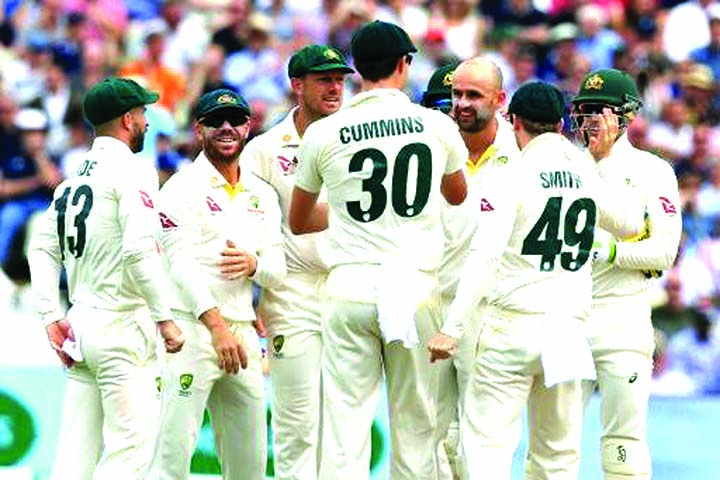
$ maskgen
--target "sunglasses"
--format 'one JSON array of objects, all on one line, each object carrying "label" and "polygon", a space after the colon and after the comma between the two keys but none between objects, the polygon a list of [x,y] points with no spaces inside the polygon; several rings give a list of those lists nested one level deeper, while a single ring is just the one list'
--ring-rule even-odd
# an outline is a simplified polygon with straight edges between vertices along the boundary
[{"label": "sunglasses", "polygon": [[409,55],[405,55],[404,59],[406,64],[409,65],[411,65],[413,60],[413,56],[408,54]]},{"label": "sunglasses", "polygon": [[598,114],[603,114],[604,109],[609,108],[613,108],[605,104],[597,103],[586,103],[582,104],[578,104],[576,108],[579,113],[587,115]]},{"label": "sunglasses", "polygon": [[229,113],[223,113],[225,114],[211,115],[199,120],[202,125],[213,128],[220,128],[226,121],[233,127],[237,127],[243,125],[248,121],[248,117],[244,114],[238,113],[233,114]]},{"label": "sunglasses", "polygon": [[442,98],[431,101],[429,105],[426,105],[430,108],[442,111],[442,112],[447,113],[452,109],[452,99],[446,98]]}]

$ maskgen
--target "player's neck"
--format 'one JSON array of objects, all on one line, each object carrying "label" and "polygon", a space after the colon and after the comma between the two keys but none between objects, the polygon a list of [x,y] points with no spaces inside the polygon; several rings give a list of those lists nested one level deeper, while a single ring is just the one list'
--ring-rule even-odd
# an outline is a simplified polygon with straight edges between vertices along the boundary
[{"label": "player's neck", "polygon": [[235,186],[239,182],[240,174],[239,159],[237,158],[234,160],[224,161],[226,160],[221,161],[213,160],[208,157],[208,160],[230,185]]},{"label": "player's neck", "polygon": [[494,143],[496,137],[498,126],[497,118],[493,118],[484,129],[478,132],[461,132],[464,141],[469,152],[470,159],[476,160],[482,157],[486,150]]}]

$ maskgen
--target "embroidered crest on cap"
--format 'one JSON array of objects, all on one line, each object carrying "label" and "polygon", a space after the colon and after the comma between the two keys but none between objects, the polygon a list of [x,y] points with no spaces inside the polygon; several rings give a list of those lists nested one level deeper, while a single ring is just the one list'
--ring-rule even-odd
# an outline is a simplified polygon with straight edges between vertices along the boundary
[{"label": "embroidered crest on cap", "polygon": [[600,90],[603,88],[604,82],[603,78],[599,75],[596,74],[587,79],[585,83],[585,89],[591,89]]}]

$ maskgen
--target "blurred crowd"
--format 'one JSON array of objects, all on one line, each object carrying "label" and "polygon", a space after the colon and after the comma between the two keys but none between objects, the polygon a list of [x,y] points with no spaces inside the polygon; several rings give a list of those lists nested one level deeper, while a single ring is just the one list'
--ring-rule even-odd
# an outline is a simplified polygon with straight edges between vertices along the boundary
[{"label": "blurred crowd", "polygon": [[[407,93],[418,102],[433,70],[448,63],[488,54],[500,66],[509,96],[525,81],[540,79],[554,82],[571,99],[584,75],[594,69],[612,67],[630,72],[637,79],[645,106],[628,133],[634,145],[658,153],[675,167],[681,192],[684,234],[676,265],[658,281],[653,314],[657,336],[655,358],[656,394],[720,393],[720,335],[718,301],[720,285],[720,29],[720,1],[611,0],[255,0],[5,0],[0,3],[0,259],[5,275],[21,287],[29,278],[24,254],[27,226],[33,214],[47,207],[54,187],[78,168],[93,136],[83,117],[81,103],[85,89],[109,75],[129,76],[161,95],[158,103],[148,107],[149,129],[142,154],[156,164],[162,182],[194,157],[198,149],[189,123],[194,102],[205,92],[221,87],[235,89],[247,98],[253,111],[251,136],[257,135],[279,120],[292,104],[286,63],[294,50],[310,43],[332,44],[349,56],[350,37],[359,26],[373,18],[397,23],[406,29],[418,47]],[[359,90],[359,77],[350,77],[345,98]],[[574,138],[567,120],[567,136]]]}]

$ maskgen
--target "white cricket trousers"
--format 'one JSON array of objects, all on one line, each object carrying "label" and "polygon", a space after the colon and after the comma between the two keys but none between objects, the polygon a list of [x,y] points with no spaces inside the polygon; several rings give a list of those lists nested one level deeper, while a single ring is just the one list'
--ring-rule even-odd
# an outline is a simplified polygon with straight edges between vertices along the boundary
[{"label": "white cricket trousers", "polygon": [[269,333],[269,359],[272,394],[271,402],[275,480],[316,480],[319,472],[321,408],[322,314],[325,281],[328,275],[324,273],[309,273],[289,272],[285,282],[277,288],[263,290],[259,308]]},{"label": "white cricket trousers", "polygon": [[605,480],[649,480],[651,476],[651,458],[647,442],[647,419],[652,370],[652,356],[654,341],[649,302],[645,295],[637,295],[632,297],[615,299],[611,302],[593,304],[589,326],[589,338],[598,378],[597,382],[585,381],[583,385],[584,402],[588,401],[597,385],[601,398],[601,417],[603,426],[602,447],[602,462]]},{"label": "white cricket trousers", "polygon": [[488,308],[481,326],[473,368],[469,379],[460,427],[464,480],[510,480],[512,459],[521,436],[523,410],[527,406],[529,430],[530,452],[526,462],[526,479],[576,480],[578,476],[582,421],[582,389],[579,381],[566,382],[549,388],[545,387],[540,352],[540,340],[546,324],[542,316],[526,316],[514,315]]},{"label": "white cricket trousers", "polygon": [[371,427],[384,374],[387,385],[391,438],[392,443],[390,477],[394,480],[432,480],[437,476],[436,422],[437,372],[436,365],[430,363],[426,343],[433,331],[433,315],[438,315],[439,299],[421,306],[416,313],[416,322],[421,344],[410,350],[398,344],[386,345],[382,340],[377,319],[376,304],[329,298],[325,318],[323,372],[323,428],[322,437],[323,453],[321,461],[320,480],[368,480],[371,443]]},{"label": "white cricket trousers", "polygon": [[267,433],[265,413],[264,384],[261,361],[262,355],[257,334],[250,322],[227,322],[230,330],[235,336],[242,339],[248,355],[248,367],[237,374],[227,374],[218,367],[216,353],[212,346],[210,333],[204,325],[197,321],[178,320],[178,324],[186,336],[186,343],[180,352],[168,355],[162,378],[162,400],[160,428],[149,479],[158,480],[180,480],[189,478],[191,460],[202,424],[205,408],[209,406],[215,437],[215,442],[222,469],[223,480],[264,480],[267,452]]},{"label": "white cricket trousers", "polygon": [[76,304],[67,313],[84,360],[69,369],[57,452],[51,475],[51,480],[114,480],[119,479],[144,480],[152,458],[153,448],[157,433],[159,405],[155,380],[159,372],[156,353],[156,331],[147,309],[122,312],[102,310]]}]

